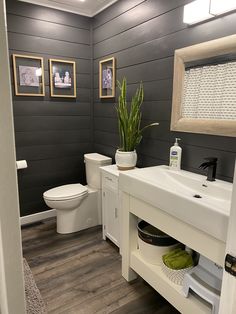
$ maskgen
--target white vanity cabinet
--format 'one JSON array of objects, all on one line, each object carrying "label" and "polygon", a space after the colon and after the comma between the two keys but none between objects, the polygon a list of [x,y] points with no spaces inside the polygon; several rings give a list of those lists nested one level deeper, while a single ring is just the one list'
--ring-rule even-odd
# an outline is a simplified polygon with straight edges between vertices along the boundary
[{"label": "white vanity cabinet", "polygon": [[119,172],[116,165],[110,165],[99,168],[101,169],[102,185],[102,205],[103,237],[104,241],[107,237],[120,248],[120,216],[119,195],[118,184]]},{"label": "white vanity cabinet", "polygon": [[[140,218],[186,245],[219,265],[224,266],[225,248],[225,233],[219,233],[225,224],[225,217],[218,219],[219,223],[215,225],[215,230],[212,228],[204,229],[201,224],[197,221],[197,214],[193,223],[188,215],[196,203],[197,205],[196,210],[201,217],[207,213],[201,209],[200,202],[190,202],[185,216],[181,216],[181,209],[187,201],[187,197],[185,197],[184,202],[178,201],[181,197],[178,193],[164,192],[169,190],[164,185],[164,179],[171,185],[171,180],[167,181],[168,176],[155,175],[155,166],[138,171],[121,173],[119,177],[120,201],[120,207],[122,215],[121,223],[122,267],[122,275],[128,281],[134,280],[139,275],[147,282],[183,314],[208,314],[212,313],[211,305],[207,303],[196,294],[190,293],[188,299],[184,295],[181,286],[176,284],[169,280],[163,272],[161,266],[148,263],[142,256],[138,247],[138,240],[137,224]],[[174,182],[175,186],[180,182],[182,191],[184,190],[183,180]],[[211,215],[212,220],[219,213],[212,210]],[[192,175],[184,171],[183,175],[189,178]],[[168,210],[169,201],[172,202],[172,208]],[[216,186],[225,185],[218,181]],[[209,227],[211,222],[208,218],[207,224]],[[223,203],[227,206],[227,200]],[[188,180],[188,187],[190,184],[190,180]],[[225,188],[227,191],[227,184]]]}]

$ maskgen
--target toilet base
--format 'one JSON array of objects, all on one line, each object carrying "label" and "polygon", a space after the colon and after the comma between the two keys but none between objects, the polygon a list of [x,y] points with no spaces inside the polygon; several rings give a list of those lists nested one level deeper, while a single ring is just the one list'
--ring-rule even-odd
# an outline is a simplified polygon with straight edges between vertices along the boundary
[{"label": "toilet base", "polygon": [[75,232],[95,226],[99,224],[98,205],[99,196],[100,190],[91,189],[89,186],[88,190],[88,194],[82,202],[78,208],[71,210],[57,210],[57,232],[61,234],[67,234]]}]

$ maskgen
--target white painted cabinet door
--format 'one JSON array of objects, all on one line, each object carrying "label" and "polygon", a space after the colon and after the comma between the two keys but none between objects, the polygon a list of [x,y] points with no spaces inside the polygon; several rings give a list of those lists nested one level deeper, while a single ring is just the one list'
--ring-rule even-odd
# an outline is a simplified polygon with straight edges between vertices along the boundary
[{"label": "white painted cabinet door", "polygon": [[[221,296],[219,314],[236,314],[236,278],[232,275],[225,271],[224,270]],[[235,169],[233,189],[232,195],[231,210],[229,219],[228,232],[226,246],[226,253],[236,257],[236,201],[236,163],[235,165]]]},{"label": "white painted cabinet door", "polygon": [[113,242],[119,247],[119,218],[118,197],[118,191],[111,188],[104,188],[103,199],[104,210],[105,218],[105,235]]}]

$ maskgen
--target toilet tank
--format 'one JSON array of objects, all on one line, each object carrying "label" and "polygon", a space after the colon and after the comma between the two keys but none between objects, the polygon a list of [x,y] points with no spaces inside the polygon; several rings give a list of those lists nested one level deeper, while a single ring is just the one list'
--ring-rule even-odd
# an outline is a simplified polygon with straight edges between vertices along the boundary
[{"label": "toilet tank", "polygon": [[85,166],[86,170],[86,178],[88,186],[89,186],[96,189],[101,189],[101,179],[100,170],[99,168],[103,166],[110,165],[112,162],[112,158],[96,153],[90,153],[84,155]]}]

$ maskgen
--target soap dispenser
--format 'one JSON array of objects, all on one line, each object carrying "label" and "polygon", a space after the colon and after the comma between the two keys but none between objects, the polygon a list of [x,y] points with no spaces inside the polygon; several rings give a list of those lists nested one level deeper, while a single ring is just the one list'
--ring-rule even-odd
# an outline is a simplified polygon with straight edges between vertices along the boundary
[{"label": "soap dispenser", "polygon": [[179,146],[178,141],[182,139],[176,137],[174,145],[170,148],[170,165],[169,163],[170,169],[175,170],[180,170],[181,162],[182,150],[183,149]]}]

